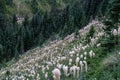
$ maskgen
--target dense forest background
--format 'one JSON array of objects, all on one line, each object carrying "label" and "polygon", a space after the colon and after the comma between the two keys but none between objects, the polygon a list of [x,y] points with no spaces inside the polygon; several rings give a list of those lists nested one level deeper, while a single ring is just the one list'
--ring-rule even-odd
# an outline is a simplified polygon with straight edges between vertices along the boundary
[{"label": "dense forest background", "polygon": [[[120,1],[118,0],[0,0],[0,63],[3,63],[8,61],[12,59],[13,58],[18,59],[20,54],[22,54],[28,50],[33,48],[37,46],[41,46],[43,43],[49,39],[54,40],[59,38],[56,36],[63,38],[69,34],[76,32],[80,29],[82,28],[94,19],[104,20],[104,22],[110,26],[107,30],[111,29],[113,27],[116,27],[118,24],[120,16]],[[107,21],[105,21],[106,18]]]}]

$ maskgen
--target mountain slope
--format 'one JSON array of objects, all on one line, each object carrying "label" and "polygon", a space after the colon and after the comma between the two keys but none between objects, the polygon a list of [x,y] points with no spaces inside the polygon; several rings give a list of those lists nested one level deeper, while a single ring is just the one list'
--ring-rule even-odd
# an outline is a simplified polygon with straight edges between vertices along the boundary
[{"label": "mountain slope", "polygon": [[[0,68],[2,68],[0,71],[0,79],[3,80],[43,80],[97,80],[120,80],[120,58],[119,60],[120,54],[120,26],[119,21],[120,14],[119,0],[92,0],[94,1],[88,0],[81,1],[77,0],[51,0],[53,1],[45,0],[4,0],[0,0],[0,22],[1,26],[0,31],[1,32],[0,37]],[[30,49],[37,46],[42,46],[31,50],[22,55],[21,54]],[[56,34],[64,38],[65,39],[59,39],[55,36]],[[50,38],[56,41],[48,41],[48,43],[44,43]],[[104,21],[103,23],[97,20],[92,20],[96,18]],[[84,27],[89,21],[93,21],[90,23]],[[4,63],[7,67],[3,68]],[[106,16],[101,18],[104,14]],[[11,18],[13,14],[13,19]],[[66,37],[64,36],[69,35]],[[9,60],[14,59],[11,61]]]},{"label": "mountain slope", "polygon": [[[46,73],[49,77],[48,78],[52,79],[52,70],[60,64],[67,66],[67,64],[69,68],[75,65],[76,65],[75,60],[77,57],[77,56],[81,58],[80,60],[87,60],[84,58],[87,58],[88,67],[88,71],[89,73],[94,68],[94,66],[92,67],[90,63],[94,61],[94,58],[93,60],[89,57],[89,53],[92,49],[93,50],[95,59],[96,61],[97,56],[99,56],[101,54],[100,52],[96,51],[97,49],[96,47],[95,50],[93,46],[100,46],[98,42],[97,42],[102,35],[104,35],[104,30],[103,32],[102,27],[104,27],[104,25],[98,21],[92,21],[92,23],[90,23],[85,27],[79,31],[79,35],[77,35],[77,37],[82,36],[79,38],[75,38],[75,34],[74,33],[64,38],[66,39],[62,40],[58,40],[48,43],[50,44],[45,45],[44,44],[42,48],[39,47],[29,51],[25,54],[22,55],[18,61],[13,64],[8,66],[8,67],[1,69],[0,73],[1,79],[8,78],[11,80],[12,79],[19,79],[21,80],[26,79],[24,80],[28,79],[33,80],[31,79],[36,79],[38,75],[40,76],[41,80],[45,80],[44,74],[45,75]],[[91,26],[95,26],[94,27],[96,31],[94,34],[94,36],[91,40],[90,43],[85,44],[85,37],[86,35],[89,31]],[[67,79],[63,73],[62,74],[64,77],[61,79],[70,80],[68,76],[68,78]],[[69,65],[69,59],[72,59],[73,61],[71,65]],[[84,55],[86,51],[87,53],[88,54]],[[70,77],[70,78],[74,79],[74,77]],[[97,62],[97,61],[93,63],[96,64]],[[85,72],[83,72],[86,74],[89,74]],[[91,66],[89,68],[89,65]],[[92,69],[90,69],[89,69],[91,67]],[[99,53],[95,53],[97,52]],[[83,56],[85,57],[82,57]]]}]

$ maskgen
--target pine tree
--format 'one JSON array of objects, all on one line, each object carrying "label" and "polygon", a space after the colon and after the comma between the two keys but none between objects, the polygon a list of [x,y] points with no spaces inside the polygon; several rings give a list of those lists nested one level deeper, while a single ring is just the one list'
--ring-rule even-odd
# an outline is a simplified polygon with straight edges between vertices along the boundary
[{"label": "pine tree", "polygon": [[113,23],[117,28],[118,26],[119,21],[120,22],[119,18],[120,20],[120,0],[110,0],[108,9],[108,13],[109,17],[108,15],[109,19],[111,19]]},{"label": "pine tree", "polygon": [[42,26],[40,29],[40,35],[44,36],[45,38],[49,38],[52,33],[53,33],[52,22],[50,17],[49,17],[47,12],[46,12],[43,17],[42,23],[41,27]]},{"label": "pine tree", "polygon": [[6,0],[6,4],[11,6],[12,4],[13,6],[13,0]]},{"label": "pine tree", "polygon": [[6,19],[5,15],[6,9],[5,0],[0,0],[0,27],[3,31],[5,29],[6,23],[5,19]]},{"label": "pine tree", "polygon": [[6,9],[6,1],[4,0],[0,0],[0,13],[5,13]]},{"label": "pine tree", "polygon": [[110,0],[102,0],[102,1],[99,8],[98,15],[101,16],[105,16],[107,10],[108,4]]},{"label": "pine tree", "polygon": [[29,24],[28,16],[26,14],[23,24],[24,27],[27,27]]},{"label": "pine tree", "polygon": [[31,5],[34,15],[38,10],[38,5],[37,0],[33,0],[31,1]]},{"label": "pine tree", "polygon": [[33,32],[36,37],[40,32],[42,20],[43,19],[41,13],[38,11],[33,17],[31,23],[31,27],[33,28]]},{"label": "pine tree", "polygon": [[0,13],[0,29],[5,30],[5,25],[6,27],[5,22],[6,24],[5,19],[5,15],[2,13]]},{"label": "pine tree", "polygon": [[66,35],[67,37],[68,32],[68,28],[67,24],[65,24],[63,30],[62,28],[60,34],[63,39]]},{"label": "pine tree", "polygon": [[13,16],[13,18],[12,23],[14,27],[16,26],[17,22],[17,17],[15,13]]},{"label": "pine tree", "polygon": [[6,56],[5,49],[5,45],[4,44],[5,40],[4,37],[5,39],[6,26],[6,16],[5,18],[6,14],[6,6],[5,2],[6,4],[5,0],[0,0],[0,61],[1,63],[4,59],[5,61]]},{"label": "pine tree", "polygon": [[56,22],[57,24],[57,18],[58,20],[57,16],[58,18],[58,11],[57,7],[56,0],[52,0],[50,1],[51,7],[50,15],[52,22],[52,26],[54,33],[56,31],[57,27]]},{"label": "pine tree", "polygon": [[72,13],[70,14],[74,16],[74,27],[76,27],[80,28],[80,21],[82,17],[81,5],[81,1],[79,0],[74,0],[72,5],[70,13]]},{"label": "pine tree", "polygon": [[118,37],[113,35],[111,32],[112,30],[118,27],[118,23],[120,22],[119,18],[120,20],[120,1],[118,0],[110,0],[109,3],[107,10],[108,8],[108,12],[105,14],[107,14],[106,17],[107,15],[106,19],[107,18],[104,22],[107,27],[105,28],[106,36],[105,35],[102,42],[101,42],[103,47],[108,51],[110,51],[114,48],[115,48],[117,44],[118,46]]},{"label": "pine tree", "polygon": [[60,24],[61,22],[59,30],[63,29],[63,28],[66,22],[67,23],[69,24],[69,20],[70,12],[70,5],[68,5],[65,7],[66,8],[61,11],[60,20]]},{"label": "pine tree", "polygon": [[3,58],[4,56],[4,50],[2,45],[0,43],[0,54],[1,52],[0,57],[0,63],[1,61],[1,60],[5,59]]}]

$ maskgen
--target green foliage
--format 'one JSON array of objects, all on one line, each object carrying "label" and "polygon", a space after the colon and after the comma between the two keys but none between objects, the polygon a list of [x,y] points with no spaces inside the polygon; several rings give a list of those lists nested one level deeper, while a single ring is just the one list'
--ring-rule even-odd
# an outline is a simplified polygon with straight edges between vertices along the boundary
[{"label": "green foliage", "polygon": [[0,53],[1,57],[0,55],[0,60],[2,60],[4,55],[4,52],[3,47],[0,43]]},{"label": "green foliage", "polygon": [[17,17],[15,13],[13,16],[13,18],[12,23],[15,28],[17,21]]},{"label": "green foliage", "polygon": [[38,9],[37,4],[38,6],[37,0],[32,0],[31,2],[31,6],[34,14],[35,13],[39,10]]},{"label": "green foliage", "polygon": [[101,41],[102,48],[103,46],[105,50],[108,51],[112,51],[115,47],[116,44],[117,46],[117,41],[118,41],[115,36],[114,37],[112,34],[110,35],[103,36],[103,37]]},{"label": "green foliage", "polygon": [[28,27],[26,26],[30,24],[29,23],[28,17],[26,14],[23,24],[24,27]]},{"label": "green foliage", "polygon": [[89,31],[86,36],[86,42],[89,43],[91,38],[94,36],[95,31],[94,26],[91,26]]},{"label": "green foliage", "polygon": [[120,10],[120,1],[118,0],[110,0],[109,3],[108,9],[107,16],[106,18],[108,19],[104,20],[104,25],[105,23],[106,27],[104,30],[105,30],[105,35],[103,39],[101,40],[102,46],[106,49],[104,50],[111,51],[113,49],[118,42],[118,40],[117,36],[114,36],[111,32],[112,30],[117,28],[118,26],[120,16],[119,12],[120,14],[119,8]]},{"label": "green foliage", "polygon": [[6,23],[5,24],[6,19],[5,15],[6,9],[5,0],[0,0],[0,27],[3,31],[5,29]]},{"label": "green foliage", "polygon": [[100,5],[102,1],[103,0],[91,0],[87,1],[89,0],[84,0],[83,3],[83,7],[85,11],[85,17],[86,15],[88,22],[91,18],[95,18],[97,14],[97,13],[99,10]]},{"label": "green foliage", "polygon": [[103,0],[100,5],[98,15],[100,16],[104,16],[106,13],[107,8],[110,0]]},{"label": "green foliage", "polygon": [[6,4],[9,5],[11,5],[12,7],[13,3],[13,0],[6,0]]},{"label": "green foliage", "polygon": [[67,36],[67,30],[68,32],[67,28],[68,30],[67,25],[65,25],[63,29],[64,30],[61,30],[60,34],[61,32],[61,37],[65,38],[63,37]]},{"label": "green foliage", "polygon": [[4,0],[0,0],[0,13],[5,13],[6,9],[6,3],[5,5],[6,1]]},{"label": "green foliage", "polygon": [[87,37],[91,37],[91,39],[94,35],[95,31],[94,26],[91,26],[91,27],[88,33]]},{"label": "green foliage", "polygon": [[119,80],[120,78],[120,69],[119,65],[120,67],[120,62],[119,55],[117,54],[115,54],[116,56],[115,55],[116,61],[110,64],[109,66],[105,67],[105,66],[101,68],[101,71],[97,74],[97,78],[99,78],[99,80],[113,80],[114,79]]},{"label": "green foliage", "polygon": [[0,12],[0,24],[1,26],[0,27],[3,31],[5,28],[5,24],[6,26],[5,21],[5,15],[4,14]]},{"label": "green foliage", "polygon": [[117,26],[118,26],[118,24],[120,17],[120,0],[110,0],[108,8],[108,15],[109,19],[111,19],[114,25]]}]

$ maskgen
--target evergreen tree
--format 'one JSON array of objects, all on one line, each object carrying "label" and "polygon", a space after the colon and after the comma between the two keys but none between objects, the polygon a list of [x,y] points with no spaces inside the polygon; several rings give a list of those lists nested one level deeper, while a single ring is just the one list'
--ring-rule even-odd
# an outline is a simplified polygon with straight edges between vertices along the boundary
[{"label": "evergreen tree", "polygon": [[4,0],[0,0],[0,13],[5,13],[6,9],[6,1]]},{"label": "evergreen tree", "polygon": [[74,21],[74,17],[73,16],[69,16],[69,25],[67,22],[67,31],[65,31],[67,36],[69,34],[70,34],[75,31],[76,27]]},{"label": "evergreen tree", "polygon": [[62,17],[61,15],[62,19],[62,24],[65,25],[65,23],[69,20],[70,10],[70,6],[68,4],[66,7],[62,12]]},{"label": "evergreen tree", "polygon": [[25,34],[24,39],[24,50],[26,51],[30,49],[31,49],[31,48],[34,44],[34,36],[32,28],[30,26],[26,26],[28,27],[25,27],[24,34]]},{"label": "evergreen tree", "polygon": [[41,13],[38,11],[33,17],[31,23],[31,27],[33,28],[33,32],[36,37],[40,32],[42,20],[43,19]]},{"label": "evergreen tree", "polygon": [[120,20],[120,0],[110,0],[108,9],[108,13],[109,17],[108,15],[109,19],[111,19],[113,23],[115,26],[116,27],[118,27],[118,23],[120,22],[119,18]]},{"label": "evergreen tree", "polygon": [[0,63],[1,61],[1,60],[5,59],[3,58],[4,56],[4,52],[3,47],[0,43],[0,54],[1,52],[0,57]]},{"label": "evergreen tree", "polygon": [[33,0],[31,1],[31,5],[34,15],[38,10],[38,5],[37,0]]},{"label": "evergreen tree", "polygon": [[76,27],[80,28],[80,21],[82,16],[81,5],[81,1],[79,0],[74,0],[72,5],[71,10],[70,12],[73,17],[74,15],[74,27]]},{"label": "evergreen tree", "polygon": [[4,51],[5,47],[4,42],[5,41],[4,37],[5,39],[6,26],[6,16],[5,18],[6,14],[6,7],[5,0],[0,0],[0,61],[1,63],[4,59],[5,61],[6,56],[5,49]]},{"label": "evergreen tree", "polygon": [[13,16],[13,18],[12,23],[14,27],[16,26],[17,22],[17,17],[15,13]]},{"label": "evergreen tree", "polygon": [[87,19],[88,22],[91,18],[94,19],[96,17],[97,13],[99,10],[100,5],[102,1],[103,0],[84,0],[83,2],[82,0],[84,11],[85,11],[85,15]]},{"label": "evergreen tree", "polygon": [[6,24],[5,19],[5,15],[2,13],[0,13],[0,29],[5,30],[6,25],[5,22]]},{"label": "evergreen tree", "polygon": [[9,5],[13,5],[13,0],[6,0],[6,4]]},{"label": "evergreen tree", "polygon": [[0,0],[0,29],[4,30],[6,25],[6,23],[5,19],[6,19],[5,15],[6,9],[5,0]]},{"label": "evergreen tree", "polygon": [[108,4],[110,0],[103,0],[100,5],[98,13],[99,16],[104,16],[105,15],[107,10]]},{"label": "evergreen tree", "polygon": [[56,24],[57,22],[58,17],[57,19],[58,16],[58,11],[57,7],[56,0],[51,0],[50,5],[51,3],[51,8],[50,15],[52,22],[52,23],[53,28],[52,26],[54,32],[55,30],[56,32],[57,26]]},{"label": "evergreen tree", "polygon": [[26,27],[29,25],[29,22],[27,14],[24,19],[23,26]]},{"label": "evergreen tree", "polygon": [[112,30],[118,27],[118,23],[120,22],[119,18],[120,20],[120,1],[118,0],[110,0],[109,3],[109,5],[107,9],[108,9],[108,11],[106,17],[107,15],[106,19],[107,18],[104,22],[107,27],[105,29],[106,35],[102,37],[104,37],[102,42],[101,42],[103,47],[108,51],[110,51],[114,48],[115,48],[118,43],[118,37],[113,35],[111,32]]},{"label": "evergreen tree", "polygon": [[69,20],[70,12],[70,6],[68,4],[65,8],[65,9],[62,10],[61,13],[59,21],[60,22],[60,26],[59,30],[61,31],[64,27],[64,26],[66,23],[69,24]]},{"label": "evergreen tree", "polygon": [[45,38],[49,38],[50,36],[53,32],[52,21],[51,17],[49,17],[47,12],[46,12],[43,17],[42,26],[40,30],[41,34],[39,34],[45,37]]},{"label": "evergreen tree", "polygon": [[60,35],[63,39],[66,35],[67,37],[68,31],[68,27],[66,23],[63,29],[61,29]]}]

